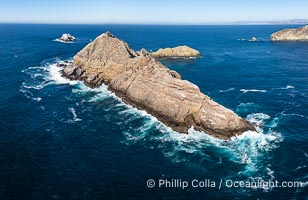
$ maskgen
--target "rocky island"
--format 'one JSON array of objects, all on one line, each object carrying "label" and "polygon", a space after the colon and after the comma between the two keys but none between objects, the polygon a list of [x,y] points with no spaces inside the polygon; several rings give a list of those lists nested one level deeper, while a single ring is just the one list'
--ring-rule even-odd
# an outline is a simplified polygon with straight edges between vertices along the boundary
[{"label": "rocky island", "polygon": [[273,41],[308,41],[308,25],[303,26],[298,28],[289,28],[281,30],[272,34],[271,33],[270,40]]},{"label": "rocky island", "polygon": [[232,111],[213,101],[209,97],[202,93],[198,87],[189,81],[182,80],[180,74],[167,68],[150,55],[135,52],[127,43],[108,32],[97,37],[94,41],[90,43],[74,56],[72,63],[64,63],[63,75],[73,80],[82,80],[89,87],[94,88],[104,84],[126,103],[146,111],[156,117],[164,124],[181,133],[187,133],[189,128],[193,126],[196,130],[203,131],[213,136],[224,139],[230,139],[232,136],[239,135],[246,131],[255,131],[255,128],[247,121],[237,115]]},{"label": "rocky island", "polygon": [[185,45],[184,46],[180,46],[172,48],[161,48],[159,49],[155,52],[149,52],[146,50],[144,49],[140,49],[142,50],[137,53],[141,54],[140,53],[144,55],[151,55],[152,57],[161,58],[193,58],[200,57],[201,55],[199,51]]},{"label": "rocky island", "polygon": [[71,42],[76,40],[76,38],[70,34],[69,33],[66,33],[62,34],[62,35],[59,39],[60,41],[67,42]]}]

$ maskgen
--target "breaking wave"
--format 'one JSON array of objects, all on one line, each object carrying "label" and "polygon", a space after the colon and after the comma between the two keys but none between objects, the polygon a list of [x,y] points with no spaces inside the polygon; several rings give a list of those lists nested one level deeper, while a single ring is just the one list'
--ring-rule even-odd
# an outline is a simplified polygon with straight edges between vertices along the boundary
[{"label": "breaking wave", "polygon": [[[202,163],[207,161],[223,163],[222,158],[228,158],[228,161],[244,165],[244,170],[239,172],[249,177],[256,174],[262,166],[265,156],[271,151],[279,147],[279,143],[282,141],[282,137],[280,133],[273,131],[264,132],[262,127],[269,118],[267,115],[255,114],[257,115],[251,115],[246,119],[252,122],[257,122],[259,125],[258,132],[248,131],[227,141],[216,138],[199,131],[197,131],[192,128],[189,129],[188,134],[181,134],[176,132],[160,123],[157,119],[147,115],[142,117],[135,113],[134,117],[137,119],[143,118],[143,122],[141,126],[137,127],[132,127],[124,131],[126,138],[128,144],[135,143],[143,143],[148,146],[155,147],[161,150],[164,155],[175,162],[189,162],[194,159],[198,158],[197,163]],[[137,110],[130,110],[129,113],[134,112],[140,112]],[[159,130],[157,134],[155,130]],[[214,150],[214,156],[212,154]]]},{"label": "breaking wave", "polygon": [[229,92],[235,90],[235,88],[228,88],[230,89],[220,90],[218,91],[222,93]]},{"label": "breaking wave", "polygon": [[67,42],[59,39],[55,39],[52,41],[56,42],[65,43],[73,43],[75,42],[69,41]]},{"label": "breaking wave", "polygon": [[35,97],[30,91],[23,89],[18,90],[23,93],[25,97],[26,97],[33,100],[38,102],[42,100],[42,98],[40,97]]},{"label": "breaking wave", "polygon": [[240,89],[240,91],[244,93],[251,92],[259,92],[264,93],[268,91],[266,90],[252,89]]},{"label": "breaking wave", "polygon": [[294,89],[295,87],[291,85],[287,85],[286,87],[278,88],[281,89],[286,89],[284,90],[289,89]]},{"label": "breaking wave", "polygon": [[73,120],[76,121],[82,121],[80,118],[79,119],[76,113],[76,110],[74,108],[70,107],[67,109],[69,109],[73,116]]}]

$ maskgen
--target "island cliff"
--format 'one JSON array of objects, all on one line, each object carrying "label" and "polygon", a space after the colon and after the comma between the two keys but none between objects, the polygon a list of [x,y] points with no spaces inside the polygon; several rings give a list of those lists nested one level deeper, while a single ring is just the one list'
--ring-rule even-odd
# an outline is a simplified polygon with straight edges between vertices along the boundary
[{"label": "island cliff", "polygon": [[272,34],[271,33],[270,40],[273,41],[308,41],[308,25],[303,26],[298,28],[289,28],[278,31]]},{"label": "island cliff", "polygon": [[233,136],[238,135],[250,130],[254,131],[255,129],[250,123],[238,116],[230,110],[215,102],[201,92],[197,86],[185,80],[182,80],[180,75],[175,71],[169,69],[163,65],[150,55],[138,54],[125,42],[117,38],[108,32],[97,37],[94,41],[90,43],[74,56],[72,63],[67,63],[63,71],[63,75],[73,80],[83,80],[87,86],[94,88],[104,84],[108,85],[108,89],[112,91],[125,102],[138,108],[146,111],[156,117],[166,125],[179,132],[183,133],[187,133],[188,129],[193,126],[197,130],[203,131],[218,138],[229,139]]}]

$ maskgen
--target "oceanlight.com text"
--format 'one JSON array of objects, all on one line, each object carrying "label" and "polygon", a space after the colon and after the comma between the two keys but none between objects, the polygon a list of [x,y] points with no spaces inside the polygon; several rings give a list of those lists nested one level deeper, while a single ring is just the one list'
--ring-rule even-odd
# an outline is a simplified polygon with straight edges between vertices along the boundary
[{"label": "oceanlight.com text", "polygon": [[156,187],[159,188],[179,188],[183,189],[190,188],[216,188],[220,189],[225,188],[245,188],[260,189],[283,188],[291,188],[306,187],[306,182],[298,181],[289,181],[267,180],[244,180],[246,181],[226,179],[228,180],[221,179],[217,181],[209,179],[195,179],[191,180],[175,179],[159,179],[155,180],[150,178],[146,183],[148,188],[152,188]]}]

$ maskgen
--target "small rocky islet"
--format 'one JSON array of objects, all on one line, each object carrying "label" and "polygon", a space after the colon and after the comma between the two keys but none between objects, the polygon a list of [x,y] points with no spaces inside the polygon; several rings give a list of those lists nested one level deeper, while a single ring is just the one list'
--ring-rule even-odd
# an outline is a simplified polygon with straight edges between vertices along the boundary
[{"label": "small rocky islet", "polygon": [[179,46],[171,48],[161,48],[154,52],[150,52],[145,49],[144,48],[137,52],[137,53],[145,55],[151,55],[152,57],[159,58],[196,58],[201,57],[201,55],[199,51],[188,46],[184,45],[183,46]]},{"label": "small rocky islet", "polygon": [[76,37],[75,37],[68,33],[63,33],[61,37],[57,39],[63,42],[72,42],[76,40]]},{"label": "small rocky islet", "polygon": [[187,80],[182,80],[180,74],[173,70],[169,69],[158,61],[151,55],[144,51],[136,52],[125,42],[117,38],[109,32],[106,32],[87,45],[75,55],[72,62],[65,62],[60,65],[64,68],[62,75],[72,80],[82,80],[88,87],[95,88],[103,84],[107,85],[109,90],[112,91],[126,103],[131,105],[139,109],[145,110],[154,116],[166,125],[181,133],[187,133],[189,128],[194,127],[195,130],[203,131],[215,137],[223,139],[229,139],[234,136],[239,135],[247,131],[255,131],[255,129],[249,122],[235,114],[234,112],[213,101],[207,95],[203,94],[197,86]]}]

